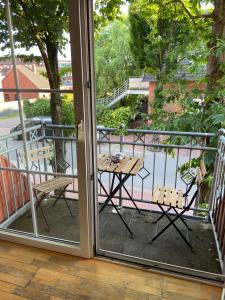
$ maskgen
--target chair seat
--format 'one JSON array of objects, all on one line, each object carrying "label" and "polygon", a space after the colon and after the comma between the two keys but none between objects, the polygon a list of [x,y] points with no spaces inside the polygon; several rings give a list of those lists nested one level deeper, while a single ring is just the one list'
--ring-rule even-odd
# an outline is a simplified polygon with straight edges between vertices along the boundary
[{"label": "chair seat", "polygon": [[72,183],[73,181],[73,179],[72,178],[64,177],[57,177],[59,178],[54,178],[38,184],[34,186],[33,185],[33,189],[47,194],[55,190],[55,189],[59,189],[64,187]]},{"label": "chair seat", "polygon": [[159,204],[182,209],[183,207],[183,194],[182,190],[177,190],[172,188],[160,186],[157,186],[154,191],[153,196],[153,202]]}]

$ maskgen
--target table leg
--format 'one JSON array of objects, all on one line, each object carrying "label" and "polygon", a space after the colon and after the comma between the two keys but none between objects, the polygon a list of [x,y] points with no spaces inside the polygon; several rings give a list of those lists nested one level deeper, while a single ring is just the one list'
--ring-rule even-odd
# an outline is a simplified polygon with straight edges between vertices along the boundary
[{"label": "table leg", "polygon": [[[127,189],[123,183],[123,186],[122,186],[126,192],[128,196],[132,202],[139,213],[141,213],[141,212],[133,199]],[[118,176],[117,176],[119,180],[120,180]]]},{"label": "table leg", "polygon": [[98,178],[99,183],[103,189],[107,196],[107,198],[104,203],[100,210],[99,211],[100,214],[102,211],[106,206],[109,202],[111,202],[113,206],[120,218],[123,223],[129,232],[132,237],[133,237],[133,234],[129,227],[123,218],[119,211],[117,207],[112,200],[112,199],[115,195],[121,188],[126,181],[130,176],[129,174],[125,175],[119,183],[115,188],[114,190],[113,188],[115,179],[116,175],[117,174],[113,174],[113,178],[112,183],[110,190],[110,193],[108,194],[105,188],[99,179]]}]

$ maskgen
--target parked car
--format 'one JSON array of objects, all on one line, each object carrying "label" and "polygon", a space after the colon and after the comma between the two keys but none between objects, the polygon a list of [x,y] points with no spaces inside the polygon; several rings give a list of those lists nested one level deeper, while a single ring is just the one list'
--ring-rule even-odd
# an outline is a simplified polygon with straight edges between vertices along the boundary
[{"label": "parked car", "polygon": [[[41,117],[36,117],[28,119],[27,118],[24,122],[26,129],[28,128],[42,124],[52,124],[52,120],[50,117],[46,116],[39,116]],[[11,129],[10,132],[10,133],[14,133],[18,131],[21,131],[22,129],[21,123]],[[12,137],[16,140],[22,140],[22,134],[19,134]],[[39,129],[37,131],[37,136],[41,136],[42,135],[42,131],[43,130]],[[46,133],[46,135],[50,136],[52,135],[52,131],[51,130],[47,130]],[[29,141],[30,138],[30,134],[28,131],[26,136]]]}]

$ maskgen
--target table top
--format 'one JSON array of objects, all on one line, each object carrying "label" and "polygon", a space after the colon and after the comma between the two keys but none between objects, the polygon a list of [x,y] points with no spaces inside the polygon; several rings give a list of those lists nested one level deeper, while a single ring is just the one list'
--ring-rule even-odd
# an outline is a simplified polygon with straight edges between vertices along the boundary
[{"label": "table top", "polygon": [[143,158],[139,157],[125,156],[121,162],[119,163],[113,163],[111,159],[111,155],[107,154],[101,154],[99,155],[98,156],[98,170],[104,172],[108,172],[122,174],[129,174],[133,176],[137,174],[141,169],[143,166],[144,162]]}]

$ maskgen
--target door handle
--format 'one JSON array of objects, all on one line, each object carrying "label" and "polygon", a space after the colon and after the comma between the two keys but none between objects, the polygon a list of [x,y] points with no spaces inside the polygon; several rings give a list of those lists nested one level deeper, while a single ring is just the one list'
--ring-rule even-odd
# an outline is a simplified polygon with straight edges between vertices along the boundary
[{"label": "door handle", "polygon": [[84,125],[83,120],[80,120],[80,123],[79,121],[76,127],[76,139],[78,140],[82,139],[82,138],[84,134]]}]

